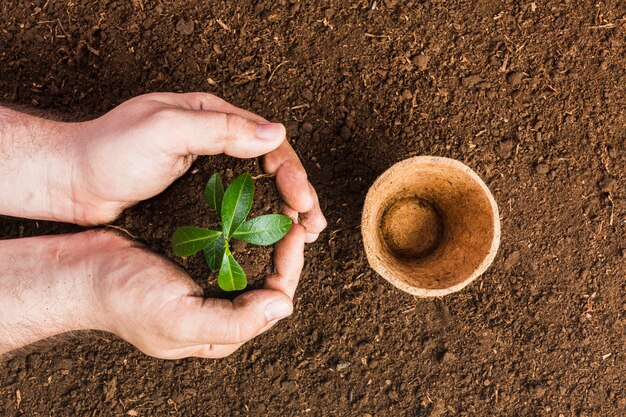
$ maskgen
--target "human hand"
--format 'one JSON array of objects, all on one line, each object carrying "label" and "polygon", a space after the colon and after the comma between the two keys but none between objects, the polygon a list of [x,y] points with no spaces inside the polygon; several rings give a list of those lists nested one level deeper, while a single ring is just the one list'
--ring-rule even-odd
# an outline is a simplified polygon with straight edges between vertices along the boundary
[{"label": "human hand", "polygon": [[129,100],[97,119],[82,123],[77,131],[76,150],[77,177],[73,182],[73,194],[82,214],[76,222],[90,224],[106,223],[116,218],[123,209],[160,193],[187,171],[197,155],[213,155],[221,153],[240,158],[249,158],[264,155],[263,167],[267,173],[276,175],[277,186],[286,204],[286,214],[305,227],[308,242],[314,241],[327,224],[321,211],[316,192],[308,180],[303,165],[285,138],[284,125],[269,122],[261,117],[236,107],[215,96],[205,93],[174,94],[170,93],[155,93],[141,96]]},{"label": "human hand", "polygon": [[276,273],[266,278],[263,289],[246,292],[233,300],[205,299],[201,288],[182,270],[165,259],[110,231],[94,230],[71,235],[49,236],[0,241],[0,260],[4,268],[0,272],[0,354],[51,336],[69,331],[93,329],[111,332],[126,340],[148,355],[168,359],[192,356],[214,358],[228,356],[245,342],[267,330],[279,320],[291,314],[293,307],[292,301],[303,264],[305,229],[300,225],[294,225],[291,231],[275,246],[274,259]]},{"label": "human hand", "polygon": [[204,298],[200,287],[191,280],[186,273],[168,261],[144,249],[136,247],[129,240],[108,234],[105,248],[97,256],[94,289],[104,329],[112,332],[131,343],[146,354],[165,359],[174,359],[192,356],[214,358],[230,355],[244,343],[272,327],[277,321],[290,315],[293,309],[292,301],[303,265],[305,230],[301,225],[294,225],[289,233],[275,246],[274,259],[276,273],[266,278],[263,289],[253,290],[238,296],[232,301],[221,299]]}]

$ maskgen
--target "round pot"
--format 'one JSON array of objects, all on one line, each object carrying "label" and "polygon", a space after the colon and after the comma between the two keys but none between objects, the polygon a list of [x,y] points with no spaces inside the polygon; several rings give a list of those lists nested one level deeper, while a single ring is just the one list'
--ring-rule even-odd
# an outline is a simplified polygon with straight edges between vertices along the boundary
[{"label": "round pot", "polygon": [[460,290],[482,274],[490,265],[495,257],[500,241],[500,222],[497,204],[488,188],[475,172],[461,162],[447,158],[427,156],[418,156],[401,161],[387,170],[374,182],[366,197],[362,218],[362,233],[366,254],[371,267],[392,284],[402,290],[420,297],[442,296]]}]

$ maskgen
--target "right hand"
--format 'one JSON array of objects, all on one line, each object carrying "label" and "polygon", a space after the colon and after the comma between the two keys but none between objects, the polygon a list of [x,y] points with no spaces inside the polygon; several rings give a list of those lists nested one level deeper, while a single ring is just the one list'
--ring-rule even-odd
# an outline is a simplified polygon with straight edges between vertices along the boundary
[{"label": "right hand", "polygon": [[99,243],[90,249],[93,259],[89,260],[92,270],[96,316],[93,320],[103,330],[109,331],[126,340],[148,355],[165,359],[175,359],[189,357],[220,358],[231,354],[244,343],[269,329],[281,319],[290,315],[293,310],[293,298],[304,262],[303,254],[306,235],[304,227],[294,224],[290,232],[275,246],[274,259],[276,273],[265,278],[264,288],[244,293],[232,300],[204,298],[202,290],[184,271],[162,257],[136,246],[130,241],[108,231],[90,231]]}]

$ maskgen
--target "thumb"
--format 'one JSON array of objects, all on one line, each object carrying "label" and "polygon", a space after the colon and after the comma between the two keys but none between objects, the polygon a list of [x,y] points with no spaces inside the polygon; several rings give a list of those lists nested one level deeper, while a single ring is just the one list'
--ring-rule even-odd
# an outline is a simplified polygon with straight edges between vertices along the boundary
[{"label": "thumb", "polygon": [[193,304],[179,319],[180,329],[184,331],[183,338],[198,343],[233,344],[245,342],[253,338],[268,328],[268,323],[287,317],[293,312],[293,305],[291,299],[281,291],[262,289],[248,292],[239,296],[232,301],[221,299],[204,299],[195,297]]},{"label": "thumb", "polygon": [[[223,153],[230,156],[241,158],[251,158],[263,155],[276,149],[286,139],[286,129],[281,123],[257,122],[237,114],[212,111],[177,109],[173,111],[172,117],[167,117],[167,129],[176,132],[174,142],[169,144],[174,147],[174,152],[180,155],[214,155]],[[171,141],[171,137],[166,140]]]}]

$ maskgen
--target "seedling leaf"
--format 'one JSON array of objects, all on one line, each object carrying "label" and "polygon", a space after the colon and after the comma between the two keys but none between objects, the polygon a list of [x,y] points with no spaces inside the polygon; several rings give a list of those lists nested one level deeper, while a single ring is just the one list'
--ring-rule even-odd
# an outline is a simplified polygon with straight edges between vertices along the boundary
[{"label": "seedling leaf", "polygon": [[221,289],[225,291],[236,291],[245,289],[247,282],[246,276],[242,268],[228,251],[223,258],[218,278],[218,284]]},{"label": "seedling leaf", "polygon": [[222,203],[224,195],[224,189],[220,174],[215,172],[210,178],[206,185],[204,192],[204,200],[208,203],[210,207],[217,211],[219,217],[221,211]]},{"label": "seedling leaf", "polygon": [[176,256],[184,257],[191,256],[217,240],[222,234],[222,232],[195,227],[185,226],[177,229],[174,233],[172,239],[173,251]]},{"label": "seedling leaf", "polygon": [[254,218],[245,222],[233,233],[232,238],[257,245],[264,246],[274,244],[285,236],[292,226],[292,220],[287,216],[279,214],[269,214]]},{"label": "seedling leaf", "polygon": [[208,245],[204,247],[203,251],[206,262],[211,271],[215,272],[221,267],[222,261],[224,257],[225,247],[225,241],[224,236],[222,233],[215,241]]},{"label": "seedling leaf", "polygon": [[228,242],[232,238],[258,245],[270,245],[280,240],[288,233],[292,226],[292,220],[286,216],[278,214],[263,215],[245,222],[252,206],[254,193],[254,185],[253,178],[247,173],[239,175],[225,191],[220,175],[216,173],[211,176],[204,190],[204,198],[211,208],[217,211],[220,218],[220,225],[217,230],[211,230],[187,226],[177,229],[172,238],[173,251],[175,255],[184,257],[193,255],[202,249],[207,264],[211,271],[218,272],[218,286],[225,291],[237,291],[245,289],[248,281],[242,268],[232,256]]},{"label": "seedling leaf", "polygon": [[226,191],[223,199],[221,213],[222,224],[224,233],[227,239],[231,237],[233,232],[244,222],[252,206],[254,191],[253,179],[249,174],[245,173],[236,178]]}]

